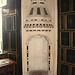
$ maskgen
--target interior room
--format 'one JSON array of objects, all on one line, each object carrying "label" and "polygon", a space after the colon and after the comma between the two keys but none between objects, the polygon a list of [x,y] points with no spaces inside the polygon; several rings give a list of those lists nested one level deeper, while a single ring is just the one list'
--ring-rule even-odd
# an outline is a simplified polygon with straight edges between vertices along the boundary
[{"label": "interior room", "polygon": [[0,75],[75,75],[75,0],[0,0]]}]

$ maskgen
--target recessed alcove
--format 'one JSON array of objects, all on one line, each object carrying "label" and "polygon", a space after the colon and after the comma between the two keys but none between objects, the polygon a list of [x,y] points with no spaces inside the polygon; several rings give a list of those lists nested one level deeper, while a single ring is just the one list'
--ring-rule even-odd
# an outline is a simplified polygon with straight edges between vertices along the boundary
[{"label": "recessed alcove", "polygon": [[[23,75],[43,75],[41,74],[50,75],[58,75],[56,74],[57,66],[57,18],[56,20],[57,14],[56,16],[57,12],[56,13],[57,6],[54,4],[52,3],[57,3],[56,0],[50,0],[52,1],[48,0],[49,1],[43,0],[32,0],[28,1],[28,0],[26,1],[22,0],[22,59],[23,63],[22,61],[23,65]],[[24,2],[32,3],[29,5],[28,5]],[[28,19],[28,21],[25,21],[25,19]],[[27,39],[30,38],[30,40]],[[28,6],[28,10],[27,8]]]}]

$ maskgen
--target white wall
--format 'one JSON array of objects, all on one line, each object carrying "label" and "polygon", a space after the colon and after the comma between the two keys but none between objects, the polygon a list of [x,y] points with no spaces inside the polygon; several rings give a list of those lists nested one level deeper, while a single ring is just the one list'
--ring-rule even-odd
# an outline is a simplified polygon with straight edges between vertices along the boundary
[{"label": "white wall", "polygon": [[2,8],[0,8],[0,53],[2,53]]}]

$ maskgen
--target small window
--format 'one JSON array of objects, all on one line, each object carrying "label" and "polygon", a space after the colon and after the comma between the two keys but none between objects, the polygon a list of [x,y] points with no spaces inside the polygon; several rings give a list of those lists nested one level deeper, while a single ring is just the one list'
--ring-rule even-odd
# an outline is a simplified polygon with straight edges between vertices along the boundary
[{"label": "small window", "polygon": [[36,24],[37,29],[38,28],[38,24]]},{"label": "small window", "polygon": [[50,65],[50,60],[49,63]]},{"label": "small window", "polygon": [[43,24],[43,25],[45,29],[45,24]]},{"label": "small window", "polygon": [[33,24],[33,29],[35,26],[35,24]]},{"label": "small window", "polygon": [[47,29],[46,31],[48,31]]},{"label": "small window", "polygon": [[50,58],[50,54],[49,52],[49,56]]},{"label": "small window", "polygon": [[40,15],[41,14],[40,9],[41,8],[37,8],[37,14]]},{"label": "small window", "polygon": [[37,21],[37,19],[34,20]]},{"label": "small window", "polygon": [[29,71],[29,68],[27,68],[27,71]]},{"label": "small window", "polygon": [[28,58],[28,54],[27,52],[27,56]]},{"label": "small window", "polygon": [[27,19],[26,21],[28,21]]},{"label": "small window", "polygon": [[27,30],[26,30],[27,32],[29,31]]},{"label": "small window", "polygon": [[50,72],[50,68],[49,66],[49,70]]},{"label": "small window", "polygon": [[29,61],[27,61],[27,65],[29,65]]},{"label": "small window", "polygon": [[37,2],[33,2],[33,4],[37,4]]},{"label": "small window", "polygon": [[32,31],[31,29],[30,31]]},{"label": "small window", "polygon": [[28,51],[28,47],[27,45],[27,49]]},{"label": "small window", "polygon": [[37,30],[32,30],[35,31]]},{"label": "small window", "polygon": [[36,31],[40,31],[42,30],[38,30]]},{"label": "small window", "polygon": [[44,4],[44,2],[40,2],[40,4]]},{"label": "small window", "polygon": [[49,49],[50,51],[50,47],[49,45]]},{"label": "small window", "polygon": [[31,8],[30,15],[34,14],[33,13],[34,8]]},{"label": "small window", "polygon": [[49,15],[48,14],[45,8],[44,7],[44,11],[45,15]]}]

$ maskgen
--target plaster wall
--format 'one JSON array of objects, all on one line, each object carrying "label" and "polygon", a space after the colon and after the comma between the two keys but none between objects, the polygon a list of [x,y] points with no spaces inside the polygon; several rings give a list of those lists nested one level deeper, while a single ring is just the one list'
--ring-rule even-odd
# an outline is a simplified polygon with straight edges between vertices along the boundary
[{"label": "plaster wall", "polygon": [[[50,32],[42,32],[42,30],[39,34],[39,32],[26,32],[24,28],[22,27],[24,26],[27,15],[29,15],[29,13],[31,5],[31,0],[20,0],[22,1],[21,4],[22,2],[21,6],[22,4],[21,9],[22,9],[21,12],[21,17],[22,15],[21,19],[22,25],[21,23],[22,33],[22,61],[23,75],[27,75],[30,74],[26,71],[27,67],[26,65],[28,64],[26,64],[27,58],[26,60],[27,54],[26,47],[30,38],[36,35],[40,35],[44,37],[46,37],[47,41],[48,39],[49,44],[51,47],[51,51],[50,52],[51,56],[50,61],[51,65],[50,63],[50,71],[49,75],[57,75],[57,37],[58,39],[57,34],[58,36],[57,31],[58,30],[57,27],[58,27],[57,20],[58,19],[57,16],[58,16],[57,13],[57,0],[47,0],[46,2],[46,6],[51,16],[53,25],[54,25],[54,26],[53,30],[52,28]],[[35,30],[37,29],[36,27]]]}]

